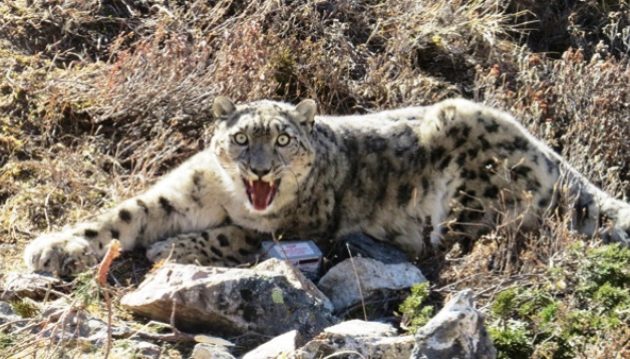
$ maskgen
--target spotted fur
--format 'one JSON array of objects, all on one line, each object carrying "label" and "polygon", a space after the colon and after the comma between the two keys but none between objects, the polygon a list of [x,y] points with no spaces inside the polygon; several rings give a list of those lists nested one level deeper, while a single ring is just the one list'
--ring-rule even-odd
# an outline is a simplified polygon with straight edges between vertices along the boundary
[{"label": "spotted fur", "polygon": [[[105,251],[112,237],[119,239],[125,251],[139,246],[148,247],[149,259],[169,258],[182,262],[234,265],[248,259],[257,251],[260,236],[264,234],[326,240],[354,232],[363,232],[379,240],[393,243],[414,256],[456,240],[467,244],[496,226],[498,217],[525,230],[537,227],[540,217],[560,204],[558,188],[566,188],[575,200],[573,228],[588,235],[599,233],[612,240],[629,243],[630,205],[614,199],[591,184],[564,160],[530,134],[508,114],[465,100],[449,100],[427,107],[414,107],[365,115],[341,117],[315,116],[316,108],[314,101],[306,100],[296,106],[270,101],[262,101],[236,106],[228,99],[219,96],[212,106],[219,125],[209,147],[184,163],[146,192],[124,202],[91,221],[58,233],[42,235],[29,245],[25,253],[26,262],[31,269],[71,274],[94,263]],[[252,186],[252,181],[264,181],[264,194],[273,200],[255,208],[248,193]],[[602,215],[611,221],[602,229]]]}]

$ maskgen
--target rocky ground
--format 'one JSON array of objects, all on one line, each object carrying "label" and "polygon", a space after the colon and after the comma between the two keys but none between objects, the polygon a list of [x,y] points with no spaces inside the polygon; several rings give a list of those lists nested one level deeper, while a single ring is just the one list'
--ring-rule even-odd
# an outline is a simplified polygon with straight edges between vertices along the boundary
[{"label": "rocky ground", "polygon": [[[293,102],[306,96],[317,100],[323,113],[344,114],[430,103],[456,95],[474,99],[510,112],[593,181],[618,198],[630,198],[630,6],[627,1],[533,1],[525,0],[413,1],[327,0],[282,1],[272,0],[232,1],[17,0],[0,2],[0,287],[7,289],[0,304],[0,356],[102,357],[110,347],[110,357],[128,357],[131,350],[145,356],[187,357],[197,342],[205,344],[199,351],[223,348],[238,356],[282,332],[241,329],[231,333],[190,328],[173,329],[171,318],[148,318],[132,314],[135,310],[124,301],[136,291],[150,267],[140,252],[125,255],[114,262],[107,285],[98,286],[91,271],[68,283],[39,283],[39,290],[20,289],[9,272],[25,270],[19,256],[25,244],[36,235],[85,218],[147,187],[159,176],[204,146],[212,132],[211,99],[224,93],[239,101],[268,98]],[[630,251],[569,233],[562,213],[547,219],[538,233],[524,234],[500,230],[480,240],[469,255],[461,256],[455,248],[444,260],[430,259],[417,264],[428,282],[409,289],[386,289],[346,308],[321,309],[322,322],[283,341],[299,348],[328,348],[342,336],[355,347],[336,347],[375,357],[387,342],[420,355],[426,338],[443,327],[430,318],[445,318],[455,303],[467,313],[481,312],[499,358],[624,357],[630,342]],[[314,339],[309,334],[341,321],[385,319],[391,327],[375,327],[372,334],[344,336],[349,325],[330,329]],[[282,288],[308,300],[326,301],[284,278]],[[235,311],[236,319],[252,311]]]}]

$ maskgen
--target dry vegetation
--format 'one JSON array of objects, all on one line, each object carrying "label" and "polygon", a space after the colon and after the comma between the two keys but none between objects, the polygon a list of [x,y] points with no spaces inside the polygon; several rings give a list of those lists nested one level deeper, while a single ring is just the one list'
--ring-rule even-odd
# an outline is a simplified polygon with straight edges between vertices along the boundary
[{"label": "dry vegetation", "polygon": [[[276,0],[161,1],[87,0],[17,0],[0,2],[0,279],[8,269],[23,268],[19,255],[26,242],[43,231],[56,229],[90,215],[147,186],[161,174],[204,146],[213,129],[209,103],[217,94],[226,94],[239,101],[268,98],[293,102],[306,96],[317,100],[323,113],[348,114],[415,104],[429,104],[446,97],[465,96],[510,111],[596,183],[618,198],[630,198],[630,4],[626,1],[461,0],[457,1],[323,0],[280,1]],[[603,260],[579,244],[581,239],[566,231],[561,216],[547,220],[541,232],[527,237],[500,231],[482,240],[467,257],[451,257],[431,287],[443,294],[468,286],[476,290],[481,307],[488,312],[504,357],[610,357],[629,344],[628,319],[628,282],[619,282],[615,298],[627,307],[599,304],[599,287],[580,292],[581,285],[604,285],[607,281],[590,280],[582,268]],[[541,310],[552,304],[557,307],[551,321],[561,322],[577,310],[603,314],[615,312],[622,325],[583,324],[597,329],[568,333],[546,326],[513,308],[528,289],[550,300],[534,308]],[[29,341],[0,332],[0,356]],[[92,303],[89,310],[102,314],[102,305]],[[518,293],[504,294],[512,288],[523,288]],[[95,351],[99,348],[77,348],[73,350]],[[171,356],[179,349],[167,348]],[[622,256],[613,261],[630,260]]]}]

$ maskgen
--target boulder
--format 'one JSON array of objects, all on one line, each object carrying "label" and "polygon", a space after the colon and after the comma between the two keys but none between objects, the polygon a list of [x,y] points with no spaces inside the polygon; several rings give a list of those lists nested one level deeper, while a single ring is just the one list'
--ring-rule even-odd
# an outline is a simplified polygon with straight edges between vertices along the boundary
[{"label": "boulder", "polygon": [[415,345],[411,359],[448,359],[452,358],[467,359],[488,359],[496,357],[496,351],[483,324],[482,314],[474,308],[472,291],[465,290],[454,295],[452,299],[446,303],[442,310],[424,326],[418,330],[415,336]]},{"label": "boulder", "polygon": [[409,358],[414,345],[414,339],[412,335],[402,336],[397,336],[397,332],[391,325],[382,323],[357,320],[350,320],[325,329],[323,332],[298,350],[289,355],[290,358],[311,359],[326,357],[333,354],[345,353],[344,358]]},{"label": "boulder", "polygon": [[12,272],[7,275],[3,288],[0,288],[0,300],[13,300],[27,297],[36,300],[42,299],[48,296],[50,298],[55,298],[58,296],[51,290],[59,288],[64,282],[57,278],[34,273],[28,273]]},{"label": "boulder", "polygon": [[223,336],[230,335],[240,335],[247,332],[257,333],[266,336],[275,336],[296,328],[300,334],[310,338],[335,321],[334,317],[322,302],[319,293],[312,294],[308,289],[295,284],[284,275],[271,271],[265,265],[258,269],[221,268],[167,263],[149,275],[137,289],[125,295],[121,300],[121,304],[132,312],[168,323],[174,310],[175,326],[188,331],[216,332]]},{"label": "boulder", "polygon": [[[346,259],[329,270],[319,281],[318,286],[331,301],[336,312],[340,312],[351,306],[361,302],[362,297],[367,298],[376,293],[392,290],[398,290],[411,287],[413,284],[425,282],[426,279],[418,268],[409,262],[390,264],[385,264],[377,260],[369,258],[355,257],[357,258]],[[357,283],[357,276],[361,285],[360,289]]]},{"label": "boulder", "polygon": [[295,330],[293,330],[276,337],[252,350],[245,354],[241,359],[273,359],[287,355],[294,352],[297,348],[297,343],[299,339],[299,333]]},{"label": "boulder", "polygon": [[453,358],[464,359],[487,359],[496,358],[496,351],[483,325],[482,315],[473,306],[472,293],[469,289],[455,295],[436,316],[418,331],[415,335],[397,336],[396,331],[391,325],[387,324],[357,320],[347,321],[328,328],[303,346],[287,356],[288,358],[311,359],[344,354],[343,358],[400,358],[423,359],[449,359]]},{"label": "boulder", "polygon": [[225,347],[211,344],[201,343],[197,343],[194,348],[191,357],[193,359],[236,359]]}]

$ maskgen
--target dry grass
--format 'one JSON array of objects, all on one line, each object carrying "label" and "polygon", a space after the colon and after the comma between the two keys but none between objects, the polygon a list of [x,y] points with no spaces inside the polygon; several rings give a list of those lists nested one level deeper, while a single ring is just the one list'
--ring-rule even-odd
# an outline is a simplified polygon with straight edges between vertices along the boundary
[{"label": "dry grass", "polygon": [[[159,176],[204,146],[213,131],[209,103],[217,94],[226,94],[240,101],[269,98],[293,102],[308,96],[317,100],[323,113],[358,113],[413,104],[429,104],[447,97],[464,96],[510,111],[596,183],[618,197],[630,198],[630,127],[627,122],[630,111],[630,11],[628,1],[547,2],[483,0],[420,2],[387,0],[217,1],[174,1],[20,0],[0,3],[0,275],[10,269],[23,268],[19,255],[25,243],[41,232],[83,219],[149,185]],[[481,303],[490,303],[499,291],[513,285],[537,286],[546,280],[538,276],[556,262],[570,259],[567,248],[580,239],[566,231],[561,219],[552,219],[537,233],[525,238],[499,231],[481,241],[469,256],[451,258],[436,285],[446,292],[467,286],[474,287]],[[599,340],[594,357],[613,349],[614,341]]]},{"label": "dry grass", "polygon": [[617,59],[611,55],[603,57],[598,54],[587,60],[581,50],[567,50],[559,60],[550,60],[541,54],[524,54],[520,56],[515,68],[502,70],[500,66],[480,75],[478,82],[480,94],[488,104],[506,109],[515,115],[535,133],[571,162],[578,170],[612,194],[630,198],[630,159],[630,128],[627,115],[630,111],[630,93],[624,90],[630,80],[630,68],[627,56]]}]

